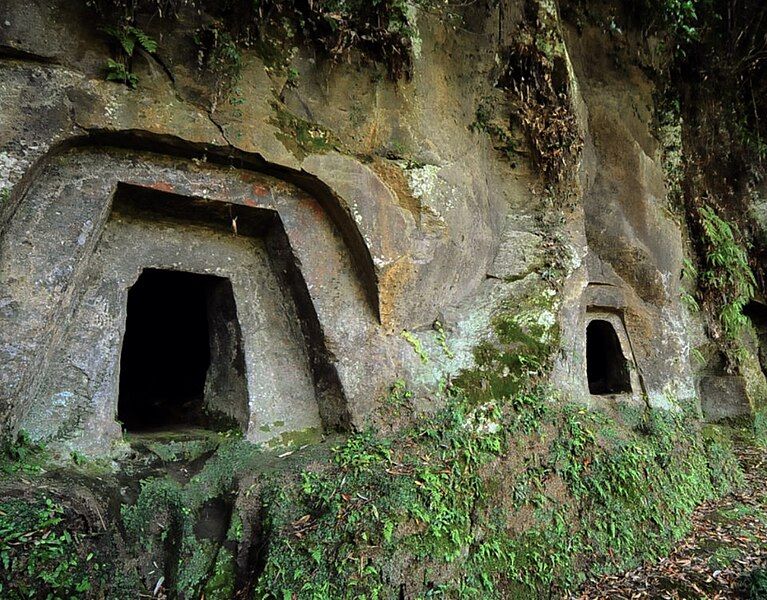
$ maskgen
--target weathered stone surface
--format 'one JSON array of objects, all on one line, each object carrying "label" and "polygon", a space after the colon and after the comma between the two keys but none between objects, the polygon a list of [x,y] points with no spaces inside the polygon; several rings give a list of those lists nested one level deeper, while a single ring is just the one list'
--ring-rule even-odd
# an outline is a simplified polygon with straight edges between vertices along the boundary
[{"label": "weathered stone surface", "polygon": [[[585,332],[591,314],[607,312],[620,322],[621,344],[634,361],[632,400],[663,407],[695,397],[695,377],[690,366],[691,322],[678,299],[684,228],[667,214],[659,145],[652,132],[653,85],[638,67],[617,68],[600,28],[566,32],[565,65],[584,146],[576,187],[565,201],[552,204],[524,147],[511,160],[497,152],[477,121],[481,101],[506,102],[496,87],[498,44],[511,44],[509,24],[522,18],[521,6],[510,2],[504,23],[499,13],[476,11],[458,31],[430,15],[418,15],[418,41],[412,81],[392,82],[357,62],[331,64],[306,47],[289,52],[297,78],[267,67],[253,50],[244,50],[240,76],[233,87],[200,66],[191,40],[203,16],[183,9],[172,33],[157,21],[146,25],[161,45],[154,57],[139,51],[134,60],[138,89],[104,81],[103,66],[110,54],[108,40],[84,18],[88,9],[62,2],[10,0],[0,10],[0,191],[9,191],[0,204],[0,432],[32,427],[38,437],[58,436],[94,452],[120,436],[114,421],[114,382],[127,290],[143,266],[218,273],[230,278],[243,313],[243,334],[254,342],[249,351],[250,439],[261,440],[308,427],[364,427],[391,381],[402,376],[428,386],[472,365],[475,344],[490,339],[493,317],[532,297],[537,315],[521,315],[558,326],[560,349],[552,380],[568,398],[592,404],[586,379]],[[175,219],[173,228],[164,226],[162,212],[120,226],[111,203],[115,190],[128,185],[224,205],[277,213],[288,243],[260,235],[229,239],[226,223]],[[333,142],[304,149],[279,116],[287,116],[328,134]],[[404,329],[417,338],[431,358],[425,365],[401,335]],[[556,277],[567,278],[555,298],[548,283]],[[437,319],[445,329],[450,353],[432,325]],[[255,324],[262,316],[271,325],[261,330]],[[78,400],[61,401],[63,391]]]},{"label": "weathered stone surface", "polygon": [[643,398],[653,407],[667,407],[678,401],[692,401],[696,395],[687,339],[685,309],[679,300],[679,284],[682,261],[681,229],[666,211],[664,181],[659,145],[652,132],[653,85],[638,67],[628,67],[628,72],[616,67],[609,53],[610,45],[596,27],[590,27],[581,34],[568,30],[566,38],[577,82],[580,101],[578,112],[585,142],[580,174],[586,252],[582,254],[584,263],[565,287],[578,306],[566,302],[561,319],[565,358],[555,371],[555,379],[576,397],[588,398],[585,382],[585,320],[588,310],[606,308],[621,315],[636,364],[639,388],[636,400]]},{"label": "weathered stone surface", "polygon": [[746,391],[745,383],[742,376],[706,376],[701,379],[700,386],[701,407],[704,415],[709,421],[717,421],[728,418],[746,416],[751,414],[751,408]]},{"label": "weathered stone surface", "polygon": [[[319,353],[312,362],[331,355],[348,405],[320,406],[327,427],[337,427],[349,422],[362,424],[371,399],[392,377],[382,368],[373,379],[364,370],[360,352],[374,360],[385,347],[378,335],[375,317],[343,241],[316,201],[297,189],[264,176],[125,151],[101,149],[69,152],[51,161],[21,201],[0,252],[0,269],[5,282],[2,377],[3,398],[17,398],[16,411],[21,424],[40,438],[60,438],[67,432],[87,432],[88,450],[115,438],[116,380],[126,292],[143,267],[166,268],[227,276],[233,284],[245,340],[251,406],[249,437],[256,440],[319,425],[307,352],[297,341],[320,332],[323,338],[308,341],[308,347]],[[294,259],[299,268],[306,292],[283,288],[284,273],[271,273],[264,250],[246,237],[233,235],[232,220],[236,216],[245,235],[249,212],[257,209],[267,216],[278,214]],[[162,194],[149,197],[146,219],[122,223],[112,198],[118,184],[138,187],[117,190],[120,198],[154,189]],[[184,220],[194,216],[193,197],[231,204],[231,212],[213,213],[212,232]],[[163,192],[189,199],[188,215],[163,224]],[[312,313],[297,317],[293,302]]]},{"label": "weathered stone surface", "polygon": [[[519,543],[549,526],[532,510],[544,496],[587,525],[592,497],[576,490],[578,465],[604,466],[606,453],[625,448],[652,463],[673,439],[663,432],[663,448],[636,426],[656,409],[689,406],[713,420],[750,414],[763,394],[767,310],[746,348],[751,353],[734,378],[702,318],[680,302],[682,259],[693,255],[686,221],[667,202],[652,79],[626,52],[628,38],[591,20],[565,31],[555,0],[487,2],[460,6],[461,25],[408,4],[413,50],[412,77],[391,81],[367,50],[335,61],[299,33],[274,56],[258,44],[239,46],[238,67],[215,58],[196,35],[228,26],[212,3],[174,2],[175,13],[148,20],[140,7],[135,23],[159,42],[157,52],[137,51],[131,61],[136,88],[105,80],[105,62],[120,53],[83,0],[6,0],[0,8],[0,444],[23,431],[46,445],[54,460],[76,464],[42,474],[35,488],[43,494],[75,498],[68,510],[117,549],[107,560],[141,577],[137,588],[173,597],[250,595],[265,568],[301,567],[293,583],[307,582],[320,555],[335,574],[392,596],[414,596],[453,581],[468,585],[476,548]],[[159,432],[121,424],[121,379],[132,334],[130,294],[157,272],[200,280],[205,315],[194,324],[208,339],[205,380],[180,409],[216,415],[171,422]],[[442,476],[448,503],[474,508],[456,525],[462,532],[450,553],[420,560],[440,544],[444,507],[431,502],[430,484]],[[560,452],[580,417],[589,408],[619,415],[615,423],[587,418],[596,442],[559,465]],[[373,544],[359,556],[332,556],[352,535]],[[700,497],[710,493],[704,461],[690,461]],[[553,93],[533,102],[535,74],[552,79]],[[579,548],[592,548],[588,527],[574,526]],[[555,182],[548,162],[561,159],[565,172]],[[531,487],[527,477],[543,464],[546,477]],[[218,430],[240,428],[249,444]],[[515,482],[515,493],[497,492],[498,482]],[[16,482],[5,488],[14,498],[26,494]],[[450,400],[450,411],[420,422]],[[766,222],[764,205],[754,204],[757,221]],[[463,460],[467,479],[450,475]],[[547,130],[565,122],[563,138]],[[374,435],[347,436],[372,425]],[[409,541],[431,540],[414,553]]]}]

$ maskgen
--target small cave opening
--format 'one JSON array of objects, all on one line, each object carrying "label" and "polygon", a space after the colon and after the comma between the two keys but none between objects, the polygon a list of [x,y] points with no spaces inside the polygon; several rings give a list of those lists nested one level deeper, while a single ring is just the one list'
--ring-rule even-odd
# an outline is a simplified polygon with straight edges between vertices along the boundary
[{"label": "small cave opening", "polygon": [[[180,271],[145,269],[128,292],[126,323],[121,355],[118,403],[118,418],[126,432],[142,432],[200,427],[214,429],[230,428],[234,422],[242,423],[247,404],[247,390],[244,377],[244,362],[231,282],[226,278]],[[226,397],[220,397],[223,390],[227,392]]]},{"label": "small cave opening", "polygon": [[607,320],[595,319],[588,324],[586,334],[586,343],[587,375],[589,388],[589,392],[594,395],[603,395],[627,393],[631,393],[631,387],[627,361],[623,353],[618,336],[612,324]]}]

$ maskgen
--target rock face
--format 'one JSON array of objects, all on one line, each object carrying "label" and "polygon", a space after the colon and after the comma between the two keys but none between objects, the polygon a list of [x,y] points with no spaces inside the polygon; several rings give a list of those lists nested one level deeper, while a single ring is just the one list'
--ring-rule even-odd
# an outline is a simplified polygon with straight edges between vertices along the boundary
[{"label": "rock face", "polygon": [[[7,436],[26,429],[33,438],[100,455],[121,438],[118,410],[120,367],[129,291],[145,269],[214,275],[231,284],[233,306],[209,308],[210,361],[203,405],[236,421],[250,441],[277,443],[289,433],[364,428],[391,382],[402,376],[428,387],[472,364],[475,344],[490,338],[489,324],[502,308],[543,293],[524,320],[558,326],[561,349],[551,378],[571,399],[600,406],[618,402],[665,407],[696,397],[696,377],[689,359],[691,332],[700,328],[679,301],[684,229],[666,211],[661,147],[653,132],[653,85],[639,68],[617,69],[600,30],[563,30],[564,64],[572,91],[572,106],[584,143],[571,206],[554,219],[534,164],[520,148],[511,160],[496,151],[487,134],[477,130],[477,109],[496,70],[496,50],[522,16],[516,3],[467,17],[465,29],[448,32],[441,21],[421,14],[412,81],[376,80],[366,68],[323,61],[305,47],[291,54],[297,79],[289,82],[252,52],[245,52],[238,81],[223,102],[187,51],[194,22],[165,32],[156,55],[140,54],[133,67],[140,81],[136,90],[103,79],[102,65],[110,53],[101,34],[88,23],[89,8],[43,0],[30,3],[12,0],[0,8],[0,188],[5,191],[0,209],[0,431]],[[630,380],[615,394],[591,394],[587,374],[587,326],[596,320],[611,324]],[[556,292],[544,291],[555,266],[564,275]]]},{"label": "rock face", "polygon": [[[86,0],[6,0],[0,3],[0,493],[20,515],[67,514],[52,532],[75,524],[84,535],[82,568],[93,576],[103,555],[115,565],[104,588],[177,597],[334,597],[329,588],[367,597],[421,598],[452,582],[461,590],[499,584],[499,597],[531,597],[555,590],[555,561],[539,560],[546,549],[568,557],[566,586],[579,566],[613,559],[613,548],[652,554],[683,526],[680,515],[738,478],[721,440],[702,440],[698,416],[714,421],[748,417],[767,399],[767,308],[757,295],[744,309],[737,370],[719,331],[695,305],[703,278],[682,277],[695,253],[694,224],[672,200],[678,187],[653,76],[636,56],[650,44],[641,34],[561,15],[585,3],[544,0],[501,0],[460,5],[460,27],[414,2],[374,3],[406,9],[403,49],[412,53],[412,76],[393,80],[359,36],[354,50],[319,48],[306,38],[279,39],[277,59],[261,44],[226,47],[237,56],[224,73],[206,60],[200,33],[216,31],[215,43],[227,44],[214,2],[138,2],[179,12],[135,21],[159,46],[134,50],[126,82],[107,81],[105,63],[121,53]],[[32,479],[4,477],[6,446],[50,462]],[[661,530],[646,546],[633,541],[644,530]],[[753,202],[752,213],[765,228],[765,203]],[[676,112],[674,140],[681,144],[681,116]],[[623,510],[640,497],[642,510]]]},{"label": "rock face", "polygon": [[[3,238],[3,272],[7,296],[8,326],[3,328],[3,345],[14,353],[3,365],[2,381],[10,396],[23,400],[15,404],[20,425],[39,440],[67,439],[83,450],[105,452],[121,433],[116,423],[120,350],[125,331],[127,295],[144,268],[217,275],[231,282],[246,374],[247,399],[245,413],[223,410],[240,422],[248,439],[258,441],[300,430],[348,427],[351,419],[361,424],[366,408],[353,417],[355,403],[375,395],[376,382],[359,377],[359,352],[376,340],[376,317],[340,232],[313,198],[293,186],[251,172],[169,159],[154,154],[86,148],[62,153],[49,162],[29,188]],[[209,381],[232,360],[224,355],[211,357]],[[376,348],[364,354],[376,357]]]}]

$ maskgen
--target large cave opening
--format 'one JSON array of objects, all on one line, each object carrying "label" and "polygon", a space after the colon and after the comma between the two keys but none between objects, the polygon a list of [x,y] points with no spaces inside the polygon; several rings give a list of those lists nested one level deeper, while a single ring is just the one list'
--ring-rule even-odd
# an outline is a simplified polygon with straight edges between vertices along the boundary
[{"label": "large cave opening", "polygon": [[[128,293],[126,325],[121,355],[118,406],[118,417],[127,433],[191,427],[213,427],[221,421],[220,415],[240,421],[246,404],[242,350],[231,284],[226,278],[186,272],[155,269],[145,269]],[[229,391],[228,406],[222,406],[216,392],[224,388]]]},{"label": "large cave opening", "polygon": [[613,326],[608,320],[594,319],[588,324],[586,334],[587,340],[587,375],[590,394],[598,395],[631,393],[631,387],[627,361],[623,353],[618,336]]}]

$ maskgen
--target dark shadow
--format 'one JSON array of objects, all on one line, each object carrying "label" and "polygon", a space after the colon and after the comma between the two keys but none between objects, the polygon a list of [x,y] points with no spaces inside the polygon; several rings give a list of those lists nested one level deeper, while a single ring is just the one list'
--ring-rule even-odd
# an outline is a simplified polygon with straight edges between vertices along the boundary
[{"label": "dark shadow", "polygon": [[762,302],[752,300],[743,308],[743,314],[750,319],[754,331],[758,342],[758,356],[761,368],[767,374],[767,306]]},{"label": "dark shadow", "polygon": [[590,393],[596,395],[631,393],[631,387],[627,362],[623,354],[617,334],[612,324],[608,321],[595,319],[588,324],[586,335],[587,339],[587,374]]},{"label": "dark shadow", "polygon": [[[233,331],[239,337],[239,327],[229,328],[221,320],[221,297],[226,298],[230,307],[228,318],[236,323],[236,313],[229,279],[208,275],[152,269],[145,269],[128,293],[127,317],[121,357],[118,409],[118,418],[129,432],[184,427],[214,427],[221,407],[211,410],[208,394],[212,387],[221,388],[221,383],[207,380],[226,378],[233,379],[244,378],[244,369],[237,362],[242,360],[240,339],[222,342],[222,331]],[[238,406],[222,412],[235,419],[243,407]],[[230,387],[247,389],[237,381]]]}]

